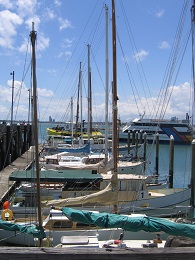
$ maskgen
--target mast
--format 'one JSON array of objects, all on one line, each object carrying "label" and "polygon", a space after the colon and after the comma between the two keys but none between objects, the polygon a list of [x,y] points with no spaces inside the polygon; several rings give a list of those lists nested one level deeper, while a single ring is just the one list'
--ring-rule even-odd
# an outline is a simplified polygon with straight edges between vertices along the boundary
[{"label": "mast", "polygon": [[116,30],[115,11],[115,5],[114,0],[112,0],[112,38],[113,56],[113,81],[112,85],[113,99],[113,147],[114,165],[114,172],[117,172],[117,77],[116,58]]},{"label": "mast", "polygon": [[[113,80],[112,85],[113,103],[113,137],[112,148],[113,154],[114,166],[113,175],[114,173],[117,177],[117,111],[117,76],[116,57],[116,30],[115,11],[115,4],[114,0],[112,0],[112,39],[113,57]],[[114,212],[117,213],[117,205],[114,205]]]},{"label": "mast", "polygon": [[[195,178],[194,174],[195,170],[195,164],[194,160],[195,152],[195,138],[192,142],[192,147],[191,152],[192,150],[191,159],[191,200],[190,204],[192,207],[191,213],[190,215],[193,219],[195,215]],[[191,17],[192,35],[192,66],[193,84],[193,88],[194,86],[193,92],[194,96],[193,105],[193,110],[194,112],[195,104],[195,73],[194,56],[194,34],[195,26],[194,28],[195,20],[195,0],[194,0],[191,9]],[[193,124],[193,114],[192,116],[192,126]]]},{"label": "mast", "polygon": [[88,142],[90,142],[90,138],[92,129],[92,118],[91,114],[92,116],[91,105],[91,75],[90,60],[90,45],[86,45],[88,46]]},{"label": "mast", "polygon": [[109,80],[108,73],[109,62],[108,55],[108,8],[105,4],[106,16],[106,77],[105,79],[106,83],[106,87],[105,104],[105,158],[107,164],[108,156],[108,94],[109,96],[108,89]]},{"label": "mast", "polygon": [[[33,96],[33,116],[32,121],[33,119],[34,133],[34,139],[35,153],[35,157],[36,175],[37,193],[37,197],[38,217],[38,222],[40,229],[42,226],[41,208],[40,191],[40,179],[39,160],[38,141],[38,126],[37,107],[37,95],[36,90],[37,90],[36,71],[36,60],[35,47],[36,37],[36,33],[34,30],[34,21],[32,24],[32,30],[30,34],[32,47],[32,76]],[[41,238],[39,241],[41,247]]]},{"label": "mast", "polygon": [[80,91],[80,76],[81,72],[80,74],[81,68],[81,62],[80,62],[79,77],[78,88],[77,103],[76,119],[76,125],[75,129],[76,127],[75,131],[76,133],[74,134],[77,134],[78,130],[78,126],[79,112],[79,105]]},{"label": "mast", "polygon": [[83,111],[82,102],[82,77],[81,62],[80,64],[80,69],[79,80],[80,84],[79,82],[80,88],[80,112],[81,116],[80,117],[81,131],[82,145],[83,143],[83,115],[82,111],[83,113],[82,109]]},{"label": "mast", "polygon": [[[193,84],[193,89],[194,87],[193,91],[194,95],[192,96],[194,96],[193,105],[193,110],[194,112],[195,104],[195,67],[194,62],[195,64],[194,57],[194,34],[195,26],[194,28],[195,20],[195,0],[193,2],[193,4],[191,8],[191,20],[192,26],[191,24],[192,28],[192,68]],[[192,122],[191,122],[193,126],[193,115],[192,117]]]},{"label": "mast", "polygon": [[14,71],[9,74],[12,75],[12,98],[11,111],[11,127],[13,123],[13,106],[14,92]]},{"label": "mast", "polygon": [[71,103],[70,101],[71,111],[71,120],[70,118],[71,126],[71,132],[72,146],[73,146],[74,139],[73,141],[74,137],[73,139],[74,135],[73,122],[73,99],[71,96]]}]

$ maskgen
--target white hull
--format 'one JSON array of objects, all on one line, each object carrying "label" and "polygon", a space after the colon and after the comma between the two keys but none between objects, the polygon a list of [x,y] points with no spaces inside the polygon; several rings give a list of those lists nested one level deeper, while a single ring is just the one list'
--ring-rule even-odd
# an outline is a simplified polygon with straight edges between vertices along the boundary
[{"label": "white hull", "polygon": [[[123,231],[122,229],[112,228],[114,229],[101,229],[71,230],[63,231],[65,230],[50,231],[46,230],[46,234],[47,238],[43,240],[42,245],[43,246],[56,246],[60,243],[62,235],[63,236],[96,236],[98,233],[98,240],[100,241],[104,241],[112,239],[118,239],[120,235]],[[0,246],[2,241],[8,244],[27,246],[38,246],[39,242],[38,240],[33,238],[33,236],[26,234],[22,233],[18,233],[14,231],[8,231],[0,229],[0,241],[1,239]],[[151,240],[156,238],[156,234],[154,233],[150,233],[143,231],[136,232],[124,231],[124,236],[124,240],[142,240],[143,238],[146,240]],[[161,234],[161,239],[165,239],[169,236],[166,234]]]}]

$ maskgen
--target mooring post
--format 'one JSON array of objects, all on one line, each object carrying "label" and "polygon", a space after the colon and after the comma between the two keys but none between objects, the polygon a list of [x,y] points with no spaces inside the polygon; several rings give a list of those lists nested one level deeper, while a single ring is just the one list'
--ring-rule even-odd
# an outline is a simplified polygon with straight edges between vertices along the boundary
[{"label": "mooring post", "polygon": [[195,193],[194,195],[195,189],[195,159],[194,161],[195,155],[195,138],[192,142],[191,155],[191,197],[190,204],[192,208],[191,213],[190,211],[190,215],[193,219],[195,215],[194,209],[195,209],[194,201]]},{"label": "mooring post", "polygon": [[27,151],[27,125],[25,122],[24,127],[24,138],[23,149],[23,153]]},{"label": "mooring post", "polygon": [[156,141],[155,139],[156,143],[156,151],[155,166],[155,182],[158,183],[159,171],[159,135],[157,132],[156,137]]},{"label": "mooring post", "polygon": [[21,130],[19,122],[17,125],[17,156],[20,157],[21,155]]},{"label": "mooring post", "polygon": [[135,134],[136,130],[134,129],[132,132],[132,145],[135,145]]},{"label": "mooring post", "polygon": [[138,141],[139,143],[138,138],[138,132],[136,132],[135,137],[135,143],[136,147],[135,154],[135,158],[138,158]]},{"label": "mooring post", "polygon": [[11,164],[10,157],[10,151],[11,137],[10,131],[11,131],[9,122],[6,127],[6,163],[5,167],[6,166]]},{"label": "mooring post", "polygon": [[144,139],[144,156],[143,154],[144,157],[143,158],[145,163],[144,164],[144,173],[146,169],[146,153],[147,139],[147,135],[146,131],[143,135]]},{"label": "mooring post", "polygon": [[143,142],[143,130],[140,130],[140,144],[144,143]]},{"label": "mooring post", "polygon": [[169,168],[169,188],[173,188],[173,182],[174,166],[174,138],[171,134],[170,139],[170,153],[169,157],[170,155]]},{"label": "mooring post", "polygon": [[127,141],[128,145],[128,154],[130,154],[130,131],[128,131],[128,137]]}]

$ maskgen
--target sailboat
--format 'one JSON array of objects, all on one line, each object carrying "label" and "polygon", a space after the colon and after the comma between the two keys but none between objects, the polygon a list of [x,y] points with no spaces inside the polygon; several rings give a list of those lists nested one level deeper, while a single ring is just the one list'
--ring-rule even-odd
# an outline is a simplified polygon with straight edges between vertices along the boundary
[{"label": "sailboat", "polygon": [[35,49],[36,33],[34,30],[34,22],[32,25],[32,31],[30,35],[31,39],[32,47],[32,64],[33,86],[33,108],[34,136],[35,152],[34,150],[35,155],[36,171],[37,194],[37,208],[38,224],[32,223],[25,223],[19,224],[14,221],[14,222],[11,221],[13,216],[13,212],[6,206],[2,212],[2,219],[0,223],[0,227],[6,230],[17,232],[17,231],[22,233],[23,234],[29,234],[36,238],[38,238],[40,247],[42,243],[42,239],[46,237],[45,233],[42,226],[41,206],[40,201],[40,188],[39,167],[39,161],[38,140],[38,127],[37,106],[36,81],[36,72],[35,65],[36,67],[35,56]]},{"label": "sailboat", "polygon": [[[112,145],[113,149],[113,159],[114,161],[112,173],[113,178],[110,178],[112,181],[105,189],[94,193],[76,197],[76,192],[74,189],[74,197],[67,197],[67,192],[62,199],[45,201],[44,206],[52,206],[56,207],[73,206],[77,208],[83,208],[88,210],[92,210],[96,209],[100,212],[113,212],[123,214],[142,212],[148,215],[163,216],[172,216],[176,214],[180,211],[187,213],[190,211],[191,193],[191,188],[177,188],[155,189],[155,191],[149,190],[146,188],[145,181],[141,176],[139,181],[135,183],[135,178],[132,174],[132,179],[127,181],[126,176],[119,178],[117,164],[118,166],[117,149],[117,77],[116,54],[116,27],[115,20],[113,17],[112,22],[112,33],[113,37],[112,41],[113,47],[113,80],[112,84],[113,88],[112,92],[113,94],[113,141]],[[112,16],[115,17],[114,1],[112,1]],[[114,200],[108,200],[113,195]],[[108,198],[108,188],[110,196]],[[130,178],[130,173],[127,177]],[[105,191],[105,196],[103,195]]]},{"label": "sailboat", "polygon": [[[43,227],[45,227],[45,232],[49,239],[52,236],[54,244],[62,233],[68,235],[73,234],[78,235],[78,233],[82,234],[86,231],[90,235],[97,233],[97,229],[88,226],[84,232],[83,225],[80,230],[75,228],[78,223],[80,228],[82,223],[84,223],[82,218],[81,223],[72,221],[63,215],[63,212],[71,217],[68,213],[68,209],[63,210],[65,205],[73,205],[82,204],[82,206],[87,203],[86,207],[92,211],[97,210],[98,199],[100,199],[100,207],[102,205],[101,210],[105,211],[112,207],[112,212],[117,213],[128,212],[126,211],[132,212],[134,207],[140,203],[140,209],[141,211],[152,209],[151,205],[156,209],[156,207],[162,207],[162,209],[168,206],[170,207],[170,203],[177,204],[186,202],[187,204],[191,196],[191,189],[181,190],[175,193],[170,189],[167,189],[169,196],[159,192],[156,196],[149,192],[143,187],[143,183],[141,182],[139,186],[134,186],[133,183],[124,190],[124,187],[120,181],[120,176],[117,171],[117,153],[116,155],[117,147],[116,137],[117,121],[117,104],[116,81],[116,31],[113,29],[113,72],[113,132],[115,137],[113,142],[114,154],[114,169],[110,174],[106,174],[107,178],[110,178],[109,185],[103,190],[88,196],[77,198],[61,199],[54,201],[47,201],[41,205],[64,207],[60,210],[52,211],[45,220]],[[109,228],[104,224],[104,228],[98,229],[98,233],[100,234],[100,239],[104,240],[114,232],[119,232],[123,231],[123,227]],[[139,194],[139,197],[134,197],[134,199],[130,200],[126,196],[127,202],[120,198],[120,193],[117,188],[120,187],[121,194],[125,195],[129,194],[129,188],[131,188],[131,195]],[[19,243],[19,237],[24,243],[24,237],[21,233],[14,237],[13,231],[9,238],[13,240],[17,243]],[[113,28],[115,27],[115,13],[114,0],[112,0]],[[41,178],[39,170],[38,175],[35,179],[38,179],[37,187],[40,187],[40,180]],[[138,235],[146,238],[148,233],[143,231],[143,233],[137,232]],[[136,239],[136,233],[132,233],[128,232],[129,237],[132,235],[132,239]],[[104,218],[111,219],[113,215],[109,216],[108,213],[104,213]],[[37,199],[41,206],[40,197],[40,192],[38,190]],[[136,176],[136,182],[138,178],[140,181],[144,180],[143,176]],[[48,176],[48,172],[45,170],[43,178]],[[30,237],[29,245],[33,243],[32,237]],[[128,182],[125,179],[126,175],[123,175],[123,181]],[[54,180],[55,171],[53,171],[52,179]],[[0,238],[3,234],[5,238],[5,233],[0,232]],[[128,178],[134,179],[129,173]],[[152,204],[152,198],[156,203],[157,204]],[[42,228],[42,222],[38,225]],[[68,233],[67,227],[71,229]],[[39,164],[37,164],[37,169],[39,169]],[[137,193],[137,189],[139,189],[140,193]],[[132,207],[130,207],[130,203],[132,203]],[[56,219],[52,219],[54,215]],[[46,225],[50,220],[50,224]],[[38,148],[38,143],[36,143],[36,144]],[[59,174],[62,172],[56,172]],[[150,202],[151,204],[145,204]],[[119,216],[115,214],[114,216]],[[92,202],[90,206],[90,202]]]}]

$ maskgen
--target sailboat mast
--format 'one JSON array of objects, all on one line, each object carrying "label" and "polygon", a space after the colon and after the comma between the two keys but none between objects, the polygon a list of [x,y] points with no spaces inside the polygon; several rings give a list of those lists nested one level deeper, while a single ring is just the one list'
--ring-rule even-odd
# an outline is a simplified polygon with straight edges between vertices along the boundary
[{"label": "sailboat mast", "polygon": [[92,120],[91,113],[92,115],[91,108],[91,75],[90,60],[90,45],[86,45],[88,46],[88,142],[90,142],[91,130],[92,130],[91,123],[92,125]]},{"label": "sailboat mast", "polygon": [[115,11],[115,4],[114,0],[112,0],[112,39],[113,57],[113,80],[112,84],[113,100],[113,144],[112,142],[113,147],[113,151],[114,169],[114,173],[117,173],[117,111],[117,77],[116,58],[116,30]]},{"label": "sailboat mast", "polygon": [[108,94],[109,96],[108,89],[109,80],[108,73],[109,62],[108,55],[108,8],[105,4],[106,18],[106,44],[105,42],[106,46],[106,77],[105,79],[106,83],[106,87],[105,104],[105,158],[107,162],[108,156]]},{"label": "sailboat mast", "polygon": [[75,134],[77,134],[78,130],[78,126],[79,112],[79,105],[80,91],[80,76],[81,66],[81,62],[80,62],[79,77],[78,88],[77,103],[76,119],[76,125],[75,129],[76,127]]},{"label": "sailboat mast", "polygon": [[71,116],[70,120],[71,124],[71,134],[72,146],[74,141],[73,139],[74,135],[73,122],[73,99],[71,96],[71,103],[70,101],[71,111]]},{"label": "sailboat mast", "polygon": [[37,94],[36,90],[37,90],[36,71],[36,60],[35,47],[36,37],[36,33],[34,30],[34,21],[32,24],[32,30],[30,34],[32,47],[32,76],[33,96],[33,115],[34,133],[34,137],[35,155],[35,159],[36,173],[37,193],[37,197],[38,217],[38,221],[39,227],[42,227],[41,206],[40,197],[40,177],[39,160],[38,141],[38,125],[37,106]]},{"label": "sailboat mast", "polygon": [[82,142],[83,144],[83,115],[82,111],[83,113],[82,100],[82,75],[81,62],[80,65],[80,69],[79,80],[80,84],[79,82],[80,90],[80,114],[81,114],[80,118],[81,130],[81,134]]},{"label": "sailboat mast", "polygon": [[[194,41],[195,29],[195,25],[194,27],[195,23],[195,0],[193,2],[193,4],[191,8],[191,20],[192,26],[191,24],[192,30],[192,68],[193,84],[193,90],[194,94],[193,97],[194,95],[193,106],[193,110],[194,112],[195,104],[195,67],[194,62],[195,64],[194,57]],[[192,117],[192,122],[191,122],[193,126],[193,115]]]}]

